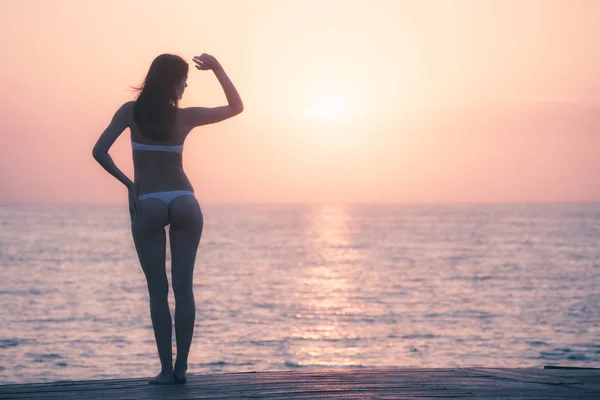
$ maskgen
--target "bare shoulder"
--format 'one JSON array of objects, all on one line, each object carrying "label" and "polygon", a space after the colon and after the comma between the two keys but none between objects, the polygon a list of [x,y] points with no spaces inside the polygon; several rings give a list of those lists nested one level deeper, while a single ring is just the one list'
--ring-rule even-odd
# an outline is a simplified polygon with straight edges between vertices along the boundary
[{"label": "bare shoulder", "polygon": [[178,108],[179,119],[183,126],[186,131],[193,129],[193,123],[192,125],[193,117],[192,113],[193,115],[192,107],[188,107],[184,108]]},{"label": "bare shoulder", "polygon": [[191,120],[191,114],[193,113],[192,108],[194,107],[187,107],[185,108],[178,108],[178,112],[180,117],[182,121],[186,124]]},{"label": "bare shoulder", "polygon": [[133,116],[135,101],[132,100],[125,103],[121,105],[121,107],[117,110],[117,114],[120,114],[122,119],[123,118],[126,123],[127,121],[127,125],[130,125],[132,120],[133,120]]},{"label": "bare shoulder", "polygon": [[127,127],[131,126],[133,119],[133,112],[135,101],[129,101],[122,104],[116,111],[113,116],[111,123],[118,125]]}]

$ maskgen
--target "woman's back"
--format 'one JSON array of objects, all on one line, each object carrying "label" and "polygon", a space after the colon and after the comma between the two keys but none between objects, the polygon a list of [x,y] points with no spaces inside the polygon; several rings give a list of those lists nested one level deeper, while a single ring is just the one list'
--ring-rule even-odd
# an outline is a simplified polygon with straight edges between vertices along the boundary
[{"label": "woman's back", "polygon": [[182,158],[183,144],[190,128],[184,119],[184,114],[181,109],[177,110],[172,128],[167,140],[158,142],[144,136],[135,120],[133,111],[135,102],[131,102],[130,110],[131,122],[130,126],[134,169],[134,179],[139,195],[156,192],[185,190],[193,191],[192,186],[183,169]]}]

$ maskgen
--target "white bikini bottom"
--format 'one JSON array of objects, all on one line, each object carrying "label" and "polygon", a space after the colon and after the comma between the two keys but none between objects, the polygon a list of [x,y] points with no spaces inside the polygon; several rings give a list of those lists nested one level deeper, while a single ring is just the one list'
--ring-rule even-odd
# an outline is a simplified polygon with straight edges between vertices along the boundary
[{"label": "white bikini bottom", "polygon": [[180,196],[189,195],[194,196],[194,192],[187,190],[179,190],[175,191],[156,192],[143,194],[137,197],[139,200],[143,200],[151,198],[162,200],[167,206],[176,198]]}]

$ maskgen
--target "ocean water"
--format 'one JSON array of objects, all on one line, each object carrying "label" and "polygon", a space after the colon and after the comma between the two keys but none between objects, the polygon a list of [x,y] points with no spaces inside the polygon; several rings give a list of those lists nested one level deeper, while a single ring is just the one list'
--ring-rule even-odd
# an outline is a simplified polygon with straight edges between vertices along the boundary
[{"label": "ocean water", "polygon": [[[358,206],[204,206],[205,227],[195,269],[196,325],[189,362],[189,373],[200,373],[389,366],[414,367],[523,367],[553,365],[600,367],[600,204],[530,205]],[[130,235],[127,208],[114,206],[4,206],[0,207],[0,383],[154,376],[160,369],[150,321],[147,290]]]}]

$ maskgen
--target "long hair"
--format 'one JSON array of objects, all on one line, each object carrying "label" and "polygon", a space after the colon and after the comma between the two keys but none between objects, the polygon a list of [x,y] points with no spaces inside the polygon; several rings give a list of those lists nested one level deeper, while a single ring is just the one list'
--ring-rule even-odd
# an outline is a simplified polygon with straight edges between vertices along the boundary
[{"label": "long hair", "polygon": [[153,60],[142,86],[134,89],[139,90],[134,107],[134,119],[140,130],[142,135],[156,141],[162,141],[169,137],[173,128],[179,100],[176,91],[176,86],[187,76],[189,68],[187,62],[177,55],[161,54]]}]

